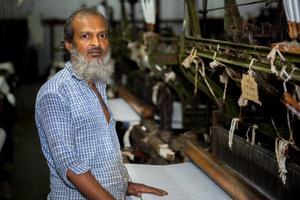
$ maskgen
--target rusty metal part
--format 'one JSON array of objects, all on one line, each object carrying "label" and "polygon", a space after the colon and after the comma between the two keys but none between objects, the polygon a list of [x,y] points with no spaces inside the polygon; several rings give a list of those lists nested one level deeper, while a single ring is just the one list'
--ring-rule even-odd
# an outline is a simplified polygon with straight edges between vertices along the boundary
[{"label": "rusty metal part", "polygon": [[149,153],[152,150],[154,150],[155,154],[158,155],[166,160],[171,161],[173,161],[175,157],[175,153],[169,148],[168,144],[164,143],[158,136],[160,131],[155,125],[154,121],[150,120],[144,120],[146,121],[142,121],[141,125],[138,125],[134,126],[130,136],[136,145],[140,146],[146,151]]},{"label": "rusty metal part", "polygon": [[124,86],[120,85],[117,86],[117,91],[118,95],[126,101],[140,116],[146,119],[153,119],[154,117],[155,112],[154,107],[150,106],[149,106],[144,103],[139,99],[129,92]]}]

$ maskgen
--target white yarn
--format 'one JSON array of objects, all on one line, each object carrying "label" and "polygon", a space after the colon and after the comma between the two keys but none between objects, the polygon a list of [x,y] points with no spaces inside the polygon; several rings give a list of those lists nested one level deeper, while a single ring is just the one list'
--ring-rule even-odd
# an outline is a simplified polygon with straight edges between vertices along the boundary
[{"label": "white yarn", "polygon": [[3,77],[5,76],[0,76],[0,91],[4,94],[5,94],[9,103],[14,106],[16,105],[16,100],[14,95],[10,92],[10,88],[5,78]]},{"label": "white yarn", "polygon": [[229,132],[228,145],[231,150],[232,150],[233,136],[235,129],[237,129],[237,123],[239,120],[239,118],[233,118],[231,122],[231,124]]},{"label": "white yarn", "polygon": [[167,73],[165,73],[165,79],[164,79],[167,84],[169,81],[174,81],[176,79],[176,75],[175,72],[171,71]]},{"label": "white yarn", "polygon": [[161,82],[157,82],[152,88],[152,101],[154,105],[157,105],[158,103],[158,93],[159,89],[162,84]]},{"label": "white yarn", "polygon": [[194,47],[193,47],[190,53],[184,60],[182,63],[183,66],[188,69],[191,68],[191,65],[194,60],[197,56],[197,49]]},{"label": "white yarn", "polygon": [[249,127],[246,134],[247,142],[249,142],[249,136],[248,135],[251,128],[252,130],[251,145],[253,146],[255,143],[256,132],[255,131],[258,127],[258,125],[254,124],[253,125]]},{"label": "white yarn", "polygon": [[238,101],[238,105],[241,107],[247,106],[248,104],[248,99],[242,98],[242,97],[241,95]]},{"label": "white yarn", "polygon": [[155,0],[141,0],[141,3],[144,16],[145,22],[149,24],[155,24],[156,20],[155,19],[156,8],[155,7]]},{"label": "white yarn", "polygon": [[175,158],[175,154],[168,146],[168,144],[160,144],[159,146],[159,150],[158,152],[161,157],[165,159],[170,158],[168,159],[173,160]]},{"label": "white yarn", "polygon": [[286,184],[286,176],[287,172],[286,165],[286,153],[285,153],[288,148],[289,143],[288,141],[281,138],[276,138],[275,143],[275,149],[278,166],[279,177],[282,179],[283,184]]},{"label": "white yarn", "polygon": [[131,123],[129,127],[125,133],[123,137],[124,148],[129,148],[131,147],[130,138],[130,134],[134,126],[140,124],[137,122],[133,122],[135,123]]},{"label": "white yarn", "polygon": [[4,129],[0,128],[0,153],[1,151],[3,146],[6,139],[6,133]]},{"label": "white yarn", "polygon": [[277,44],[270,52],[267,56],[267,60],[268,59],[270,60],[271,70],[277,77],[279,74],[279,72],[278,72],[274,63],[275,63],[276,54],[278,54],[281,60],[281,61],[285,62],[286,60],[279,50],[278,47],[279,49],[279,44]]}]

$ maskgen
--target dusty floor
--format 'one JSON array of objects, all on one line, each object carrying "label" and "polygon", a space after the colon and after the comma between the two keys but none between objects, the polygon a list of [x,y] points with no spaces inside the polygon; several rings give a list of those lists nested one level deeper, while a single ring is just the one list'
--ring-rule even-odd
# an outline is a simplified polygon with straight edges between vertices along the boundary
[{"label": "dusty floor", "polygon": [[48,169],[40,148],[40,146],[37,131],[35,127],[34,116],[34,110],[35,96],[41,84],[27,84],[25,85],[21,85],[17,88],[16,95],[17,119],[13,129],[14,153],[14,158],[13,162],[0,166],[0,200],[19,200],[23,199],[30,200],[41,200],[45,199],[49,190]]}]

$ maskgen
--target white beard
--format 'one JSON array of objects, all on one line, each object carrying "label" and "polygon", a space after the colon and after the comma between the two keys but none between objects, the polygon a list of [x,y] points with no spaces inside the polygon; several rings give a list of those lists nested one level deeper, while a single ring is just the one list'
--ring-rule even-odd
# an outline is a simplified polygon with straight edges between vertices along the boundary
[{"label": "white beard", "polygon": [[71,58],[73,69],[76,75],[85,80],[88,81],[93,80],[91,81],[96,81],[101,80],[107,83],[111,78],[114,72],[114,68],[113,61],[112,62],[110,51],[101,59],[93,59],[89,61],[80,53],[75,49],[74,49],[70,51],[71,57]]}]

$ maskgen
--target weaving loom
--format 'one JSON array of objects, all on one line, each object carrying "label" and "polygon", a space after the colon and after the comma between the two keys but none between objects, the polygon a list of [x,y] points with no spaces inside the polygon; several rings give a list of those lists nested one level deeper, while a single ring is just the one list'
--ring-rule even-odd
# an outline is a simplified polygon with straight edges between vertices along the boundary
[{"label": "weaving loom", "polygon": [[290,156],[287,160],[286,167],[288,173],[286,175],[286,183],[284,184],[278,174],[278,166],[275,154],[273,150],[274,148],[274,140],[265,134],[258,132],[254,144],[252,144],[246,140],[246,131],[248,127],[244,124],[240,123],[238,129],[234,132],[231,150],[228,146],[228,126],[229,118],[218,112],[214,113],[214,124],[211,130],[212,132],[213,154],[223,161],[239,173],[243,175],[245,179],[246,179],[259,190],[272,199],[293,199],[294,197],[299,195],[300,189],[300,177],[299,156],[299,152],[294,151],[290,148],[289,152]]}]

